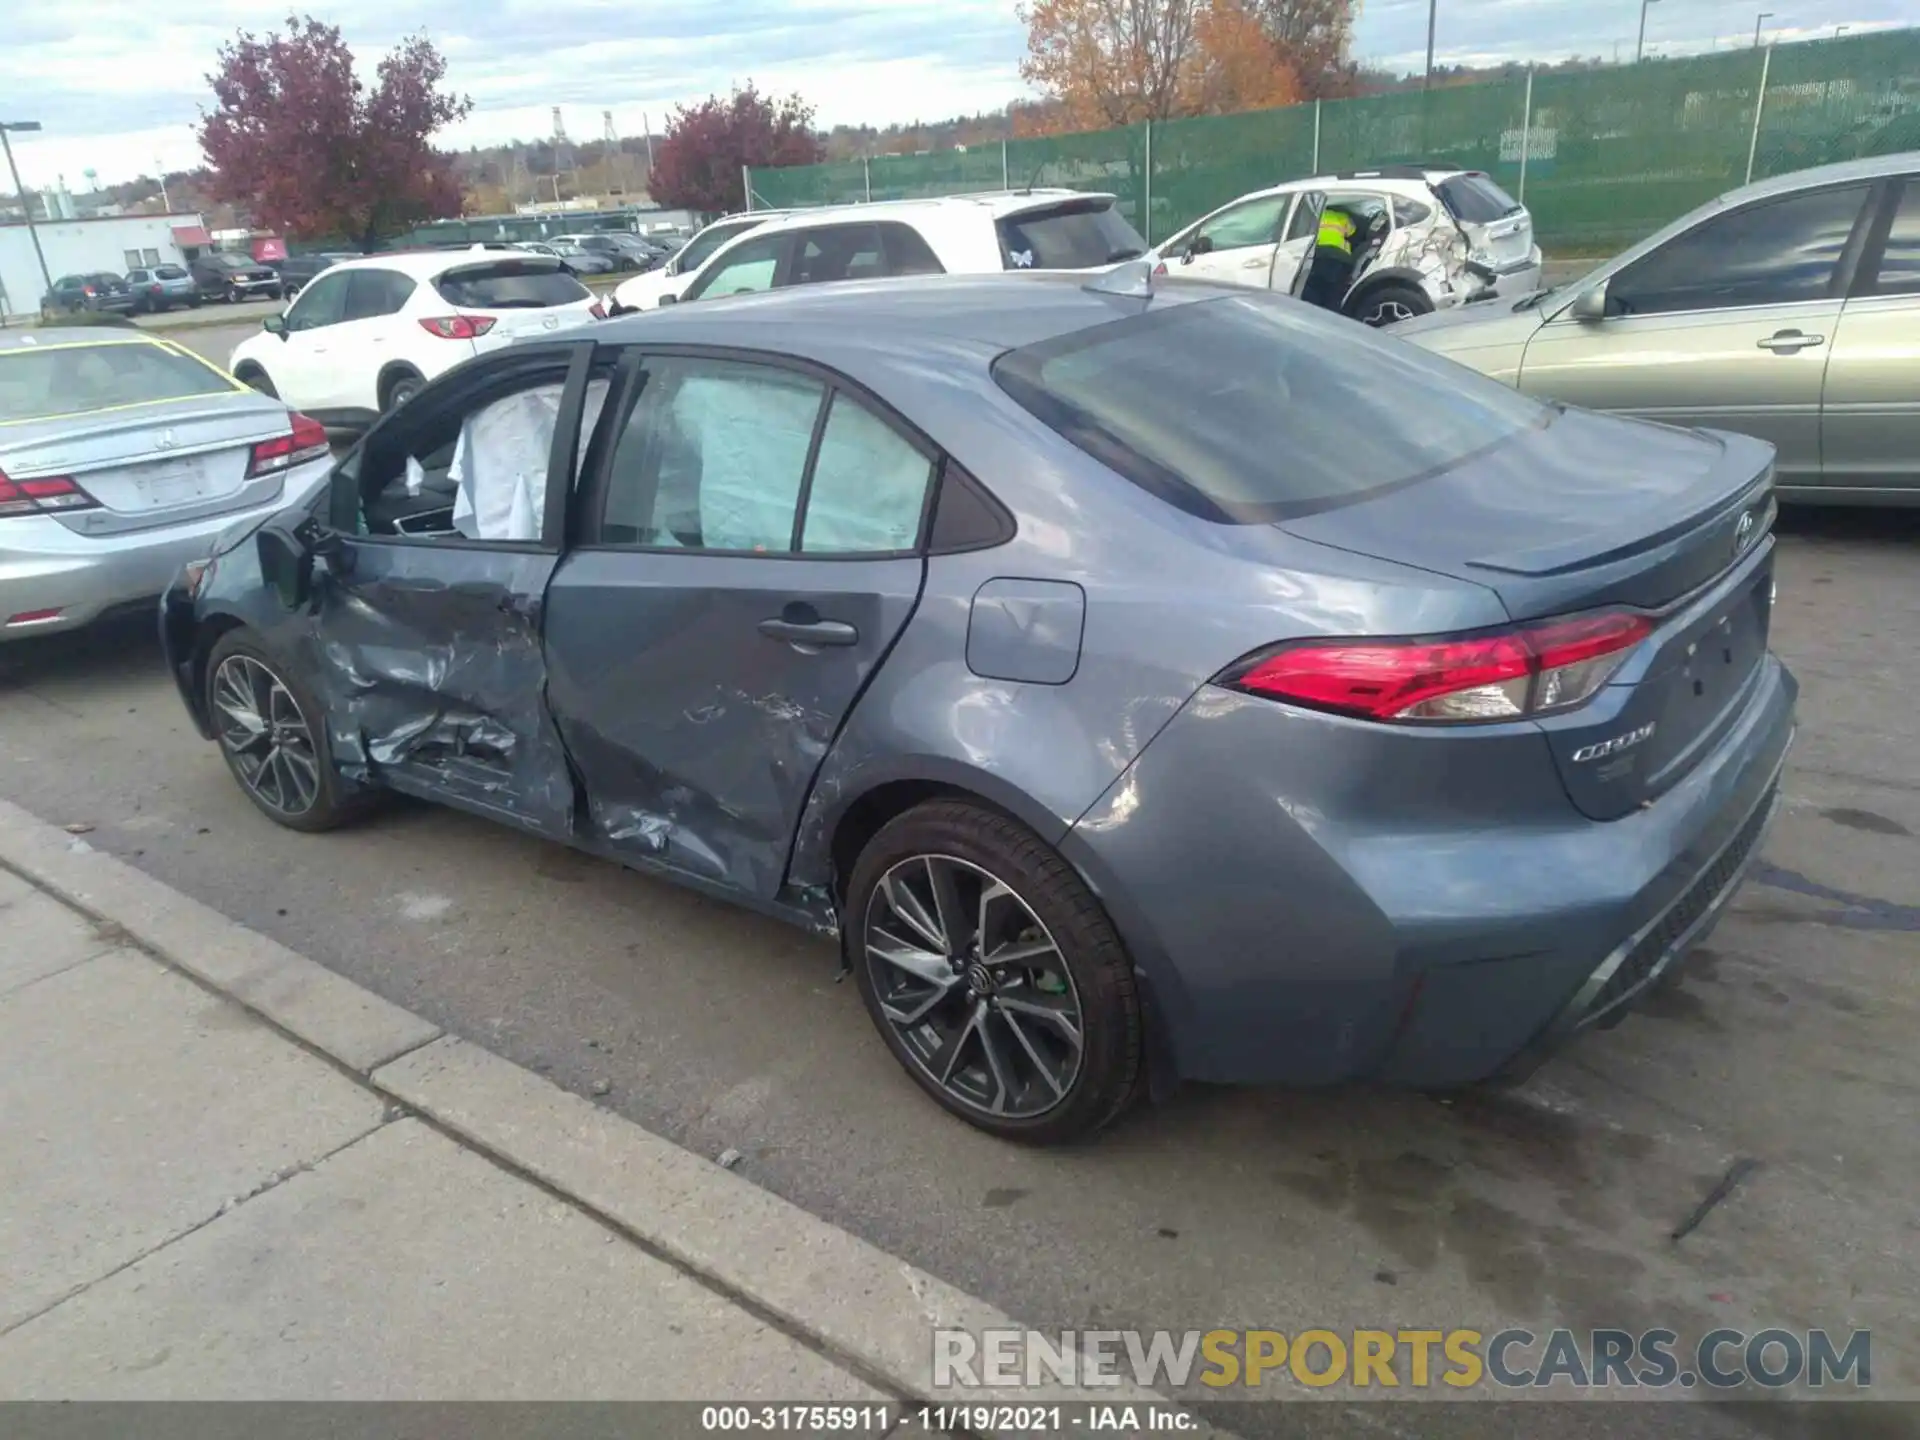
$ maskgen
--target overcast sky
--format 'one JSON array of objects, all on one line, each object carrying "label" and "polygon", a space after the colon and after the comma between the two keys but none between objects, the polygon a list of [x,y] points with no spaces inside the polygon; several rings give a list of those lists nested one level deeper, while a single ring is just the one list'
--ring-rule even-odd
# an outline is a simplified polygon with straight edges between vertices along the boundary
[{"label": "overcast sky", "polygon": [[[557,103],[575,140],[599,136],[607,109],[622,134],[640,134],[645,115],[657,134],[672,107],[752,78],[764,88],[799,91],[817,105],[820,123],[932,120],[1000,106],[1026,93],[1017,71],[1025,40],[1012,0],[559,0],[471,0],[463,7],[417,0],[338,0],[317,13],[340,26],[365,65],[409,31],[425,30],[448,55],[454,87],[473,95],[475,113],[442,141],[459,146],[546,134]],[[39,119],[43,135],[13,137],[25,182],[84,190],[89,166],[103,183],[199,163],[190,127],[209,95],[204,79],[219,43],[240,27],[269,28],[288,6],[256,0],[198,0],[184,6],[129,0],[16,0],[0,32],[0,120]],[[1442,63],[1632,53],[1639,0],[1439,0],[1438,57]],[[1751,43],[1757,5],[1751,0],[1655,0],[1648,14],[1648,52],[1677,54]],[[1787,40],[1915,20],[1914,0],[1770,0],[1769,36]],[[1366,0],[1356,38],[1357,57],[1402,71],[1423,64],[1428,0]]]}]

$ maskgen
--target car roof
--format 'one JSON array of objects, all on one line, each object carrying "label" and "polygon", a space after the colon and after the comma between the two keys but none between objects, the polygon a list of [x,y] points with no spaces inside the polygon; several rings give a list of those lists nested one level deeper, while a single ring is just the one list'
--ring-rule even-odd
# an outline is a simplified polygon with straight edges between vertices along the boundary
[{"label": "car roof", "polygon": [[[630,314],[599,322],[594,331],[611,343],[734,345],[825,362],[845,351],[849,336],[859,336],[875,352],[959,344],[986,356],[1141,313],[1142,300],[1095,289],[1088,275],[1064,272],[1002,273],[885,278],[791,287]],[[1157,285],[1146,307],[1162,308],[1235,295],[1237,288],[1190,281]]]},{"label": "car roof", "polygon": [[473,264],[531,259],[538,261],[541,257],[510,247],[498,248],[476,244],[446,249],[395,251],[343,260],[330,267],[330,273],[358,268],[379,268],[397,271],[416,280],[427,280],[440,276],[450,270]]},{"label": "car roof", "polygon": [[1077,200],[1115,202],[1113,193],[1062,188],[1046,188],[1016,191],[991,191],[948,196],[866,202],[789,211],[765,224],[766,233],[836,223],[851,223],[865,220],[929,218],[958,215],[975,215],[997,220]]},{"label": "car roof", "polygon": [[1778,175],[1728,192],[1721,199],[1732,204],[1792,193],[1804,189],[1856,180],[1870,180],[1920,171],[1920,151],[1908,151],[1835,163]]}]

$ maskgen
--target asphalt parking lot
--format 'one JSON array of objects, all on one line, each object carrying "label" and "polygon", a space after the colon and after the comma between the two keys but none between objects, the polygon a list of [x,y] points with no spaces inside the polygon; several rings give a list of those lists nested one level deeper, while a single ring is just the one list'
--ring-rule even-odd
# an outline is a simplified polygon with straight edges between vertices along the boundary
[{"label": "asphalt parking lot", "polygon": [[[1705,949],[1619,1029],[1588,1037],[1519,1090],[1438,1097],[1364,1090],[1294,1094],[1192,1087],[1085,1149],[1040,1153],[998,1143],[935,1111],[887,1054],[822,941],[475,819],[411,804],[327,837],[297,836],[259,818],[188,723],[142,618],[88,636],[0,649],[0,793],[257,929],[451,1029],[706,1155],[738,1149],[742,1174],[1041,1327],[1618,1328],[1873,1328],[1875,1388],[1920,1394],[1920,1211],[1920,1046],[1920,714],[1908,693],[1920,665],[1920,512],[1790,512],[1782,524],[1775,645],[1805,687],[1784,807],[1759,869]],[[1500,1422],[1336,1406],[1313,1418],[1228,1417],[1247,1433],[1501,1434]],[[1781,1416],[1690,1411],[1682,1421],[1608,1411],[1561,1425],[1565,1434],[1780,1434]],[[1743,1179],[1682,1238],[1672,1236],[1735,1166]],[[220,360],[242,332],[207,329],[189,341]],[[1877,1434],[1850,1416],[1833,1434]]]}]

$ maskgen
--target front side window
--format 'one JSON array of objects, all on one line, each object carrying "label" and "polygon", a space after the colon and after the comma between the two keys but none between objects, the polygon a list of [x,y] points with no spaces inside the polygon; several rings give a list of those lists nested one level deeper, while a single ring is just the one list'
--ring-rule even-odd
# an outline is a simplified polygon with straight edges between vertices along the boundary
[{"label": "front side window", "polygon": [[795,232],[794,239],[796,250],[791,283],[797,285],[880,277],[888,272],[879,228],[874,225],[850,225]]},{"label": "front side window", "polygon": [[1247,294],[1161,308],[1011,351],[994,364],[994,377],[1013,399],[1060,435],[1125,478],[1183,510],[1216,522],[1267,523],[1335,507],[1431,476],[1553,419],[1554,411],[1515,390],[1337,316],[1270,295]]},{"label": "front side window", "polygon": [[130,283],[137,284],[148,283],[148,273],[142,269],[133,269],[128,272],[127,279]]},{"label": "front side window", "polygon": [[875,413],[843,391],[834,392],[808,492],[801,549],[810,552],[869,553],[908,551],[916,546],[933,469],[931,459]]},{"label": "front side window", "polygon": [[1620,270],[1607,284],[1609,313],[1627,315],[1672,313],[1819,300],[1829,296],[1841,254],[1861,213],[1869,187],[1858,185],[1791,195],[1710,218]]},{"label": "front side window", "polygon": [[735,361],[667,358],[649,364],[647,383],[613,454],[601,531],[609,543],[753,553],[789,552],[812,436],[826,389],[819,381],[783,369]]},{"label": "front side window", "polygon": [[322,276],[303,289],[284,317],[286,329],[294,332],[312,330],[339,323],[343,316],[349,285],[353,271]]},{"label": "front side window", "polygon": [[785,233],[743,241],[739,246],[716,259],[712,267],[689,287],[686,299],[760,292],[772,288],[788,239]]},{"label": "front side window", "polygon": [[1269,244],[1275,242],[1291,198],[1288,194],[1257,198],[1232,207],[1202,224],[1195,238],[1206,240],[1212,252]]},{"label": "front side window", "polygon": [[757,219],[734,222],[721,222],[709,227],[687,245],[677,258],[679,273],[686,273],[697,269],[720,247],[744,232],[763,222]]},{"label": "front side window", "polygon": [[1883,295],[1920,295],[1920,176],[1909,176],[1905,181],[1871,293]]}]

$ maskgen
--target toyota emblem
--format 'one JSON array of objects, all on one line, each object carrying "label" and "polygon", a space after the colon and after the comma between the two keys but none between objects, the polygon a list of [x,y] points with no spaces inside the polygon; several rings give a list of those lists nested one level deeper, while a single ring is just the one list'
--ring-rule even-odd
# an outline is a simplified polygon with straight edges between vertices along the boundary
[{"label": "toyota emblem", "polygon": [[1736,526],[1733,547],[1734,555],[1739,556],[1749,547],[1755,538],[1757,523],[1753,512],[1750,510],[1742,514]]}]

